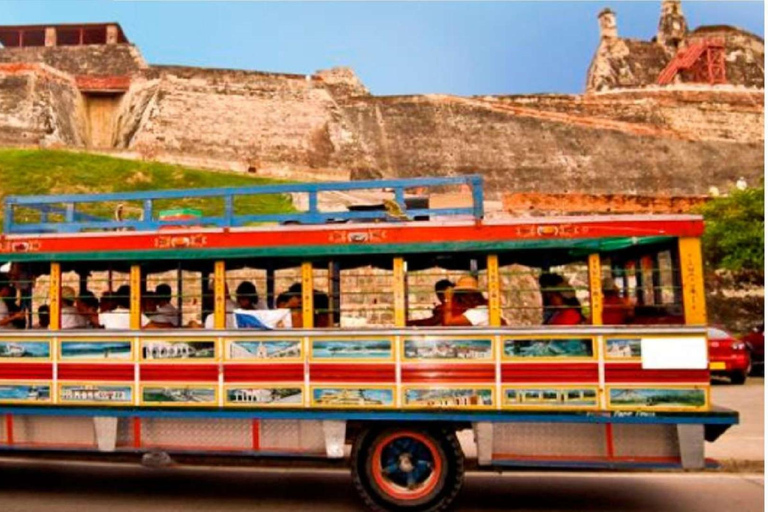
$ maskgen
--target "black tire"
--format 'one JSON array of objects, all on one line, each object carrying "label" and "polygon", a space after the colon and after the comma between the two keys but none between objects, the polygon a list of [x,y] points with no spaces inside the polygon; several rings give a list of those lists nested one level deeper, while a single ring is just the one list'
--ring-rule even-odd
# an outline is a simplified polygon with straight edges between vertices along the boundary
[{"label": "black tire", "polygon": [[[445,430],[406,426],[401,428],[371,429],[360,434],[355,442],[352,453],[352,475],[355,487],[369,509],[378,512],[404,511],[411,512],[436,512],[446,510],[457,496],[463,484],[464,468],[463,452],[454,432]],[[394,471],[388,473],[381,465],[387,455],[398,454],[399,442],[414,446],[414,453],[407,450],[401,451]],[[428,474],[422,482],[400,486],[397,480],[405,475],[409,481],[412,474],[416,474],[416,466],[411,465],[413,459]],[[409,469],[401,470],[403,461]]]},{"label": "black tire", "polygon": [[748,376],[751,372],[752,368],[751,357],[751,353],[748,352],[748,363],[747,368],[743,371],[738,372],[734,372],[730,375],[730,379],[731,383],[737,385],[741,385],[745,384]]},{"label": "black tire", "polygon": [[747,376],[747,371],[741,372],[733,372],[730,376],[730,380],[731,384],[740,385],[746,384]]}]

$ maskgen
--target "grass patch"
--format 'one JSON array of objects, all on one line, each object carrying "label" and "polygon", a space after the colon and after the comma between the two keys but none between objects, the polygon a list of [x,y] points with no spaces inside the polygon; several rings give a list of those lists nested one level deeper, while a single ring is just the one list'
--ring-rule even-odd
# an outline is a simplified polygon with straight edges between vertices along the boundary
[{"label": "grass patch", "polygon": [[[153,162],[136,161],[91,154],[64,151],[0,149],[0,198],[10,195],[85,194],[183,189],[254,186],[281,183],[280,181],[226,172],[211,171]],[[288,195],[272,194],[237,198],[235,202],[235,214],[289,213],[295,211]],[[225,212],[222,199],[203,198],[155,201],[154,213],[165,209],[190,208],[201,210],[204,216],[221,216]],[[112,219],[116,204],[95,204],[81,206],[78,211]],[[39,221],[39,215],[28,210],[16,214],[17,221],[34,222]],[[139,201],[125,204],[135,208],[141,208]],[[131,214],[130,218],[136,218],[137,214]],[[52,216],[50,220],[59,220]]]}]

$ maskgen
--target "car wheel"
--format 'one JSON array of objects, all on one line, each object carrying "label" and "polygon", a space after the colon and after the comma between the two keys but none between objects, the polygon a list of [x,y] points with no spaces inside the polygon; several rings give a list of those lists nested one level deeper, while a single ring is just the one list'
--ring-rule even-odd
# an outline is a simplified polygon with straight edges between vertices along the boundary
[{"label": "car wheel", "polygon": [[739,385],[743,385],[746,381],[750,370],[749,366],[746,370],[738,372],[733,372],[730,376],[730,380],[732,384]]},{"label": "car wheel", "polygon": [[352,475],[356,488],[368,507],[372,510],[381,512],[386,511],[434,512],[445,510],[455,498],[462,486],[464,469],[463,453],[454,432],[416,428],[390,428],[382,430],[371,430],[361,435],[355,444],[352,456]]}]

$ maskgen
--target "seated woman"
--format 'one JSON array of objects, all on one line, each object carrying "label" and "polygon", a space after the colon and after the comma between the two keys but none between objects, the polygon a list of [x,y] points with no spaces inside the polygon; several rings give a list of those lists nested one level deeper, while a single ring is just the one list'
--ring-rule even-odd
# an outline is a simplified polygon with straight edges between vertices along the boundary
[{"label": "seated woman", "polygon": [[581,310],[581,305],[577,297],[574,289],[569,285],[564,284],[556,291],[551,291],[545,292],[547,302],[554,311],[545,322],[546,325],[576,325],[584,323],[585,319]]}]

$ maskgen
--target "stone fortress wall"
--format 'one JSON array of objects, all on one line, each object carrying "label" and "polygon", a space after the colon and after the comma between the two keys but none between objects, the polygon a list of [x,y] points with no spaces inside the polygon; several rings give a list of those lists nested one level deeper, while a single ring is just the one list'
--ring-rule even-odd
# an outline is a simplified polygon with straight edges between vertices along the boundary
[{"label": "stone fortress wall", "polygon": [[[658,36],[652,42],[618,38],[615,15],[600,14],[601,40],[588,74],[586,94],[464,97],[437,94],[381,97],[372,95],[350,69],[337,68],[306,75],[148,65],[131,43],[52,47],[1,47],[0,53],[0,144],[82,148],[141,158],[294,179],[349,179],[482,173],[491,196],[499,200],[504,193],[570,193],[698,196],[715,187],[725,191],[742,176],[751,184],[759,182],[763,172],[763,41],[740,29],[718,26],[688,30],[678,0],[663,0]],[[685,44],[710,35],[726,39],[727,85],[694,84],[683,72],[670,85],[656,86],[655,77]]]}]

